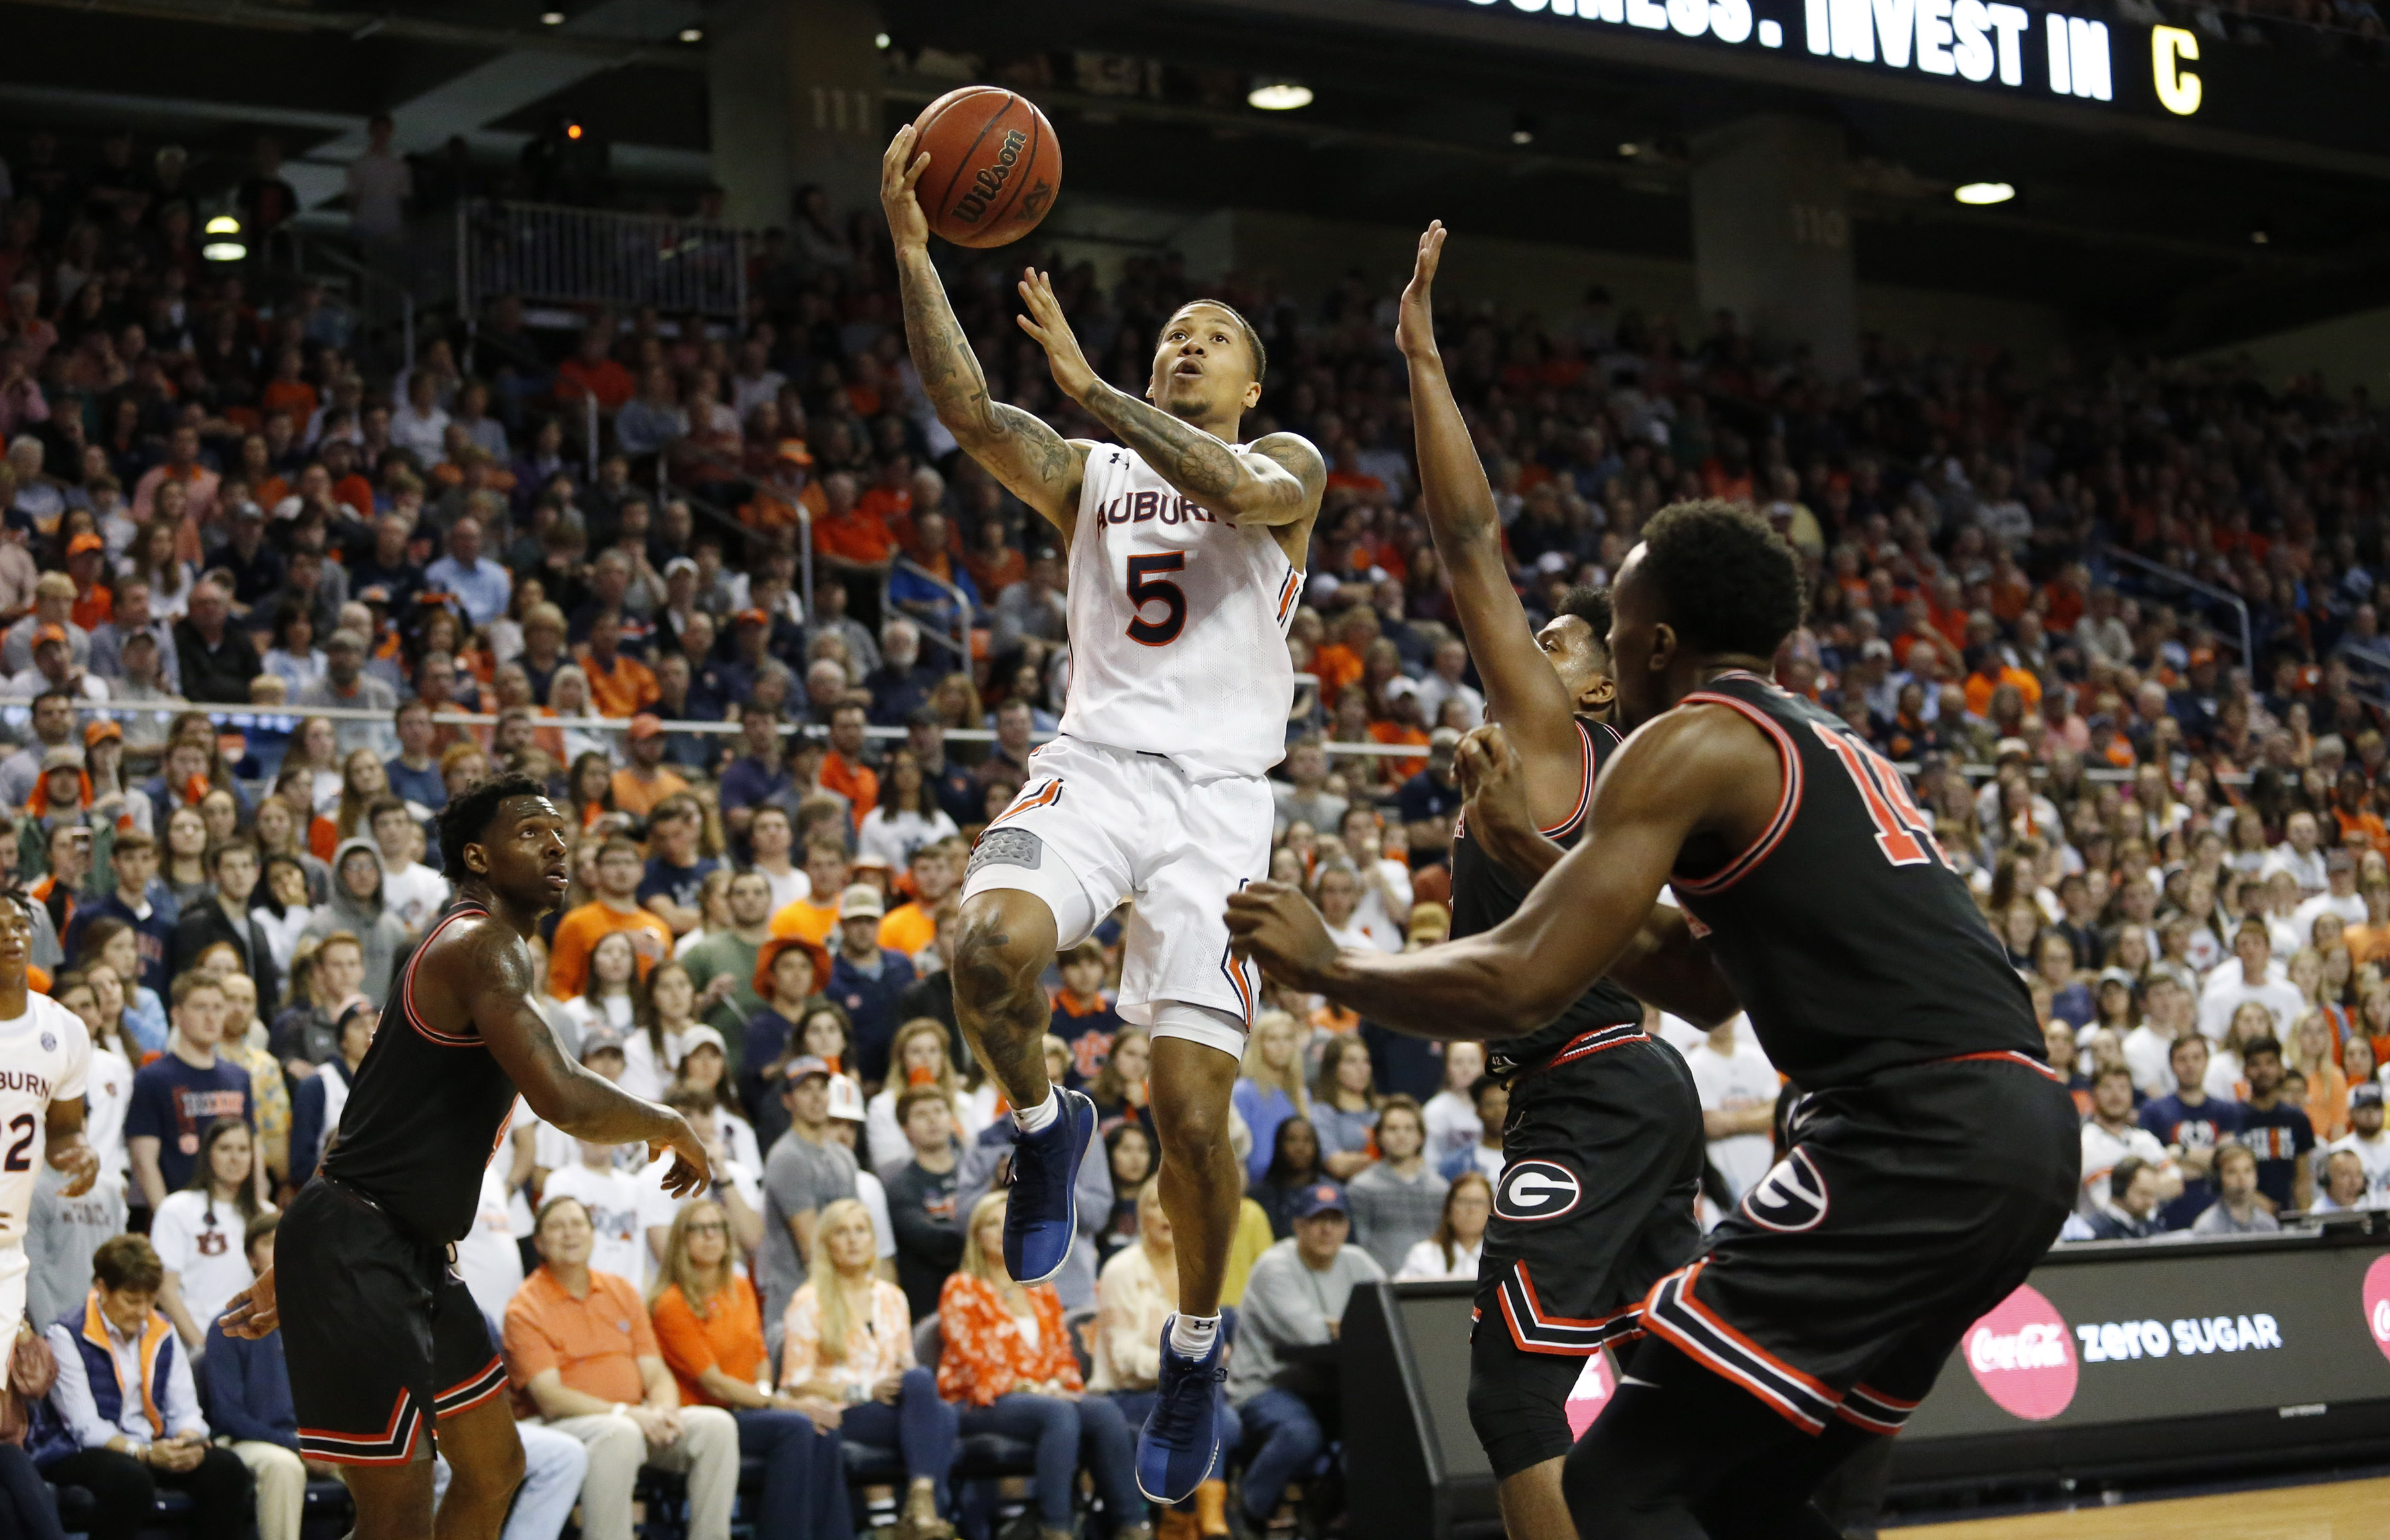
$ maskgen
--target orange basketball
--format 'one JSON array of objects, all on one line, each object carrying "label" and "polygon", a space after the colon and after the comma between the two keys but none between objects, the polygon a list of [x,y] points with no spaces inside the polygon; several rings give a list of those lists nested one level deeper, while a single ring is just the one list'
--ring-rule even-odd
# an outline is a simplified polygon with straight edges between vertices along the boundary
[{"label": "orange basketball", "polygon": [[971,249],[1009,244],[1031,232],[1051,208],[1061,176],[1061,158],[1053,128],[1039,109],[1025,98],[1003,88],[973,85],[955,90],[931,103],[916,121],[917,150],[932,157],[915,190],[932,230],[950,242]]}]

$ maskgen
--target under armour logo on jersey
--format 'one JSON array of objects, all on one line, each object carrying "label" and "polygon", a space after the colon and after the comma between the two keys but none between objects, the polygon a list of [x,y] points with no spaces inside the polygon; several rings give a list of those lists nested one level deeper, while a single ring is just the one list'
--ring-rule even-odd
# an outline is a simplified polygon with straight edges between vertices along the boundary
[{"label": "under armour logo on jersey", "polygon": [[1574,1210],[1581,1198],[1581,1186],[1576,1175],[1564,1166],[1549,1160],[1531,1159],[1511,1163],[1503,1174],[1494,1207],[1497,1216],[1515,1221],[1529,1222],[1555,1219]]},{"label": "under armour logo on jersey", "polygon": [[966,879],[988,866],[1010,865],[1034,870],[1042,866],[1042,839],[1032,831],[1018,828],[1001,829],[992,828],[982,834],[967,867]]},{"label": "under armour logo on jersey", "polygon": [[1828,1213],[1829,1198],[1825,1183],[1805,1151],[1796,1147],[1752,1188],[1741,1206],[1746,1216],[1765,1228],[1780,1232],[1805,1232],[1819,1224]]}]

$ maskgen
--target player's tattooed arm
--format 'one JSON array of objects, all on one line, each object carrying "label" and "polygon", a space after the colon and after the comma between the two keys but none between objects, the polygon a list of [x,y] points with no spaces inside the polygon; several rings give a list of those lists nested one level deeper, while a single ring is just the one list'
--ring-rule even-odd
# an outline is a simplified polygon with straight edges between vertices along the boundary
[{"label": "player's tattooed arm", "polygon": [[914,129],[909,124],[898,132],[882,159],[881,199],[893,238],[910,358],[933,410],[959,444],[1007,488],[1070,536],[1089,444],[1067,440],[1034,415],[991,400],[981,367],[957,319],[928,252],[928,225],[913,189],[930,157],[914,154]]},{"label": "player's tattooed arm", "polygon": [[521,941],[491,922],[457,935],[457,952],[441,957],[446,977],[469,980],[468,1010],[484,1044],[538,1116],[579,1139],[604,1144],[645,1143],[651,1160],[670,1149],[676,1157],[664,1184],[676,1197],[702,1190],[712,1175],[701,1140],[680,1113],[633,1096],[569,1059],[532,1000],[534,971]]},{"label": "player's tattooed arm", "polygon": [[1318,450],[1295,433],[1272,433],[1239,448],[1103,381],[1087,362],[1052,289],[1049,276],[1031,268],[1018,286],[1028,313],[1019,318],[1022,328],[1046,349],[1056,383],[1189,499],[1238,524],[1283,525],[1299,523],[1317,513],[1328,472]]}]

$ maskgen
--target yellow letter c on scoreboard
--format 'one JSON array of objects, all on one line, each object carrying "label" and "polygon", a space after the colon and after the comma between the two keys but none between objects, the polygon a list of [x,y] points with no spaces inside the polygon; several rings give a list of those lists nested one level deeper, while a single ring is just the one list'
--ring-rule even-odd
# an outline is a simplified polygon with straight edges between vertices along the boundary
[{"label": "yellow letter c on scoreboard", "polygon": [[2171,113],[2187,116],[2196,112],[2202,101],[2202,77],[2180,67],[2184,60],[2197,61],[2200,48],[2195,34],[2186,29],[2158,25],[2152,29],[2152,45],[2155,91],[2162,105]]}]

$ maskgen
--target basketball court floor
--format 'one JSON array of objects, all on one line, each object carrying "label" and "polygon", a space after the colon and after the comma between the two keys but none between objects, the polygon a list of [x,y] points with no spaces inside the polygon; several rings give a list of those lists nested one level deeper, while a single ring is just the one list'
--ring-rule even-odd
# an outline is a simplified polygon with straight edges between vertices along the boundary
[{"label": "basketball court floor", "polygon": [[2390,1477],[2375,1479],[2260,1489],[1954,1522],[1888,1529],[1883,1534],[1903,1540],[2390,1540]]}]

